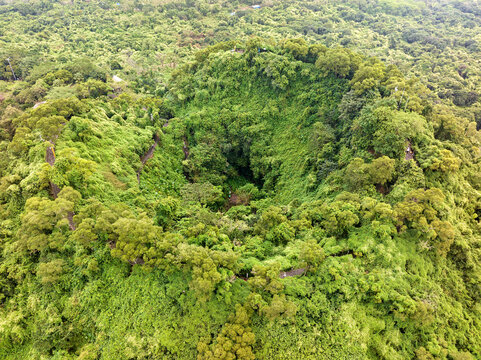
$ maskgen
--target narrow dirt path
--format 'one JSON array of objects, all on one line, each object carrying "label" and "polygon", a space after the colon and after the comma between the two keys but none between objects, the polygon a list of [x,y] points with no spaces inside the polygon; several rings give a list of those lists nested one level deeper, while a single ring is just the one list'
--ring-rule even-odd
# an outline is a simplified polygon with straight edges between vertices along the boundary
[{"label": "narrow dirt path", "polygon": [[155,133],[153,139],[154,139],[154,143],[145,154],[141,157],[141,161],[143,165],[151,158],[152,158],[154,151],[160,140],[160,138],[157,133]]},{"label": "narrow dirt path", "polygon": [[[53,146],[51,147],[47,147],[46,152],[45,158],[47,163],[52,167],[55,165],[55,152]],[[54,200],[57,199],[60,190],[59,186],[54,183],[50,181],[49,183],[50,187],[50,191],[52,196]],[[70,230],[74,231],[76,228],[75,224],[73,220],[74,212],[68,212],[67,215]]]},{"label": "narrow dirt path", "polygon": [[408,145],[405,151],[405,161],[414,160],[414,150],[412,149],[412,145],[410,141],[408,141]]},{"label": "narrow dirt path", "polygon": [[[292,269],[288,271],[281,271],[279,274],[279,278],[283,279],[289,277],[300,276],[306,274],[308,267],[304,267],[302,268],[298,268]],[[350,249],[340,250],[339,252],[328,255],[328,257],[339,257],[347,255],[351,255],[354,257],[360,256],[354,252],[354,251]],[[232,282],[237,279],[241,279],[247,281],[249,277],[255,275],[250,272],[248,272],[245,276],[235,275],[228,281]]]},{"label": "narrow dirt path", "polygon": [[[46,162],[52,167],[54,166],[55,160],[55,155],[53,147],[47,147],[46,152]],[[55,201],[56,198],[57,199],[60,189],[57,185],[52,182],[49,182],[50,190],[51,194]]]},{"label": "narrow dirt path", "polygon": [[[281,271],[279,274],[279,278],[282,279],[289,277],[291,277],[303,275],[307,272],[307,268],[297,268],[299,269],[294,269],[287,271]],[[250,272],[245,275],[247,276],[233,275],[232,278],[228,281],[232,282],[236,280],[237,279],[241,279],[245,281],[249,280],[249,276],[253,276],[255,275]]]},{"label": "narrow dirt path", "polygon": [[141,161],[142,165],[138,171],[137,172],[137,178],[139,185],[140,183],[140,175],[146,162],[153,157],[154,152],[160,140],[159,134],[155,133],[153,137],[154,141],[154,144],[150,146],[150,147],[146,153],[141,157]]},{"label": "narrow dirt path", "polygon": [[[183,146],[184,160],[186,160],[188,159],[190,154],[189,150],[189,146],[188,141],[186,135],[184,135],[182,139],[183,139]],[[184,167],[184,175],[188,182],[191,183],[193,182],[191,177],[185,166]]]},{"label": "narrow dirt path", "polygon": [[40,101],[42,102],[38,102],[34,104],[33,109],[35,109],[41,105],[46,103],[46,101]]},{"label": "narrow dirt path", "polygon": [[[141,158],[141,161],[142,165],[138,171],[137,172],[137,179],[139,185],[140,183],[140,176],[144,166],[148,160],[152,158],[155,150],[158,145],[160,141],[160,137],[158,133],[155,133],[153,136],[154,143],[153,144]],[[162,124],[163,129],[169,125],[169,119],[166,119],[163,125]],[[150,114],[152,122],[153,120],[153,115],[151,114]]]},{"label": "narrow dirt path", "polygon": [[76,226],[73,220],[73,216],[76,214],[73,212],[68,212],[67,217],[69,223],[69,227],[71,231],[75,231],[76,230]]},{"label": "narrow dirt path", "polygon": [[279,276],[282,279],[287,277],[291,277],[301,275],[303,275],[306,271],[308,269],[304,268],[301,268],[297,269],[293,269],[289,271],[285,272],[281,272]]},{"label": "narrow dirt path", "polygon": [[184,160],[187,160],[189,156],[189,147],[188,142],[186,137],[184,135],[183,140],[183,148],[184,156]]}]

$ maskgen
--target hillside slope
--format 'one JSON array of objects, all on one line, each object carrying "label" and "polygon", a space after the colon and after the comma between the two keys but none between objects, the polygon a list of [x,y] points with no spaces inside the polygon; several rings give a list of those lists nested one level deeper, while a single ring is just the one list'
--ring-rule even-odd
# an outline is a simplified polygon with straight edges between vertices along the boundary
[{"label": "hillside slope", "polygon": [[0,356],[9,359],[145,359],[152,358],[193,359],[379,359],[469,359],[481,356],[480,291],[480,191],[479,166],[481,138],[475,123],[459,117],[450,108],[433,102],[432,94],[404,78],[397,68],[342,48],[332,49],[295,39],[272,42],[254,38],[247,42],[224,42],[197,52],[194,60],[174,72],[163,98],[114,93],[91,79],[78,83],[85,96],[54,99],[25,111],[10,109],[3,114],[2,166],[0,183],[1,283]]}]

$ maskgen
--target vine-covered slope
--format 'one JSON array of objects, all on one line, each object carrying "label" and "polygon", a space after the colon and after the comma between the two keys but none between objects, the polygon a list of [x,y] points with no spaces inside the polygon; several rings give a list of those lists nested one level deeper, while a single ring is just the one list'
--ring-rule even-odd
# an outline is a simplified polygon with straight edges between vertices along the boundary
[{"label": "vine-covered slope", "polygon": [[[306,44],[303,40],[263,41],[256,37],[246,42],[224,42],[197,52],[193,61],[175,71],[162,98],[136,95],[118,88],[116,92],[89,77],[73,86],[77,96],[55,98],[23,111],[12,105],[3,109],[0,196],[1,266],[0,355],[10,359],[144,359],[159,358],[192,359],[407,359],[469,359],[481,356],[479,238],[479,148],[481,139],[475,123],[459,116],[450,107],[434,102],[432,94],[404,77],[396,67],[345,49]],[[49,76],[70,80],[67,70]]]}]

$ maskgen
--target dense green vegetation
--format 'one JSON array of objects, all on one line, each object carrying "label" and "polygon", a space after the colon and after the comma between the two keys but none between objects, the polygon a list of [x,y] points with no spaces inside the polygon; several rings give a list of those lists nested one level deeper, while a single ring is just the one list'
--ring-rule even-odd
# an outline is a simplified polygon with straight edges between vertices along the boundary
[{"label": "dense green vegetation", "polygon": [[262,2],[259,10],[250,2],[197,1],[133,2],[10,2],[0,5],[0,55],[6,59],[0,75],[0,358],[13,359],[472,359],[481,358],[481,244],[480,109],[478,99],[481,7],[468,1],[291,1]]}]

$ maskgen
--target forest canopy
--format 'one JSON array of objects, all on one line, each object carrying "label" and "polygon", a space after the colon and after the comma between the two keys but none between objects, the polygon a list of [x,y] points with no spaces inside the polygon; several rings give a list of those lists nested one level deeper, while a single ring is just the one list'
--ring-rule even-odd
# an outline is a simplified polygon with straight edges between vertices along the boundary
[{"label": "forest canopy", "polygon": [[481,177],[481,111],[478,94],[481,8],[468,1],[274,1],[257,3],[246,1],[63,2],[44,0],[0,2],[0,52],[3,63],[0,81],[0,358],[13,359],[474,359],[481,357]]}]

